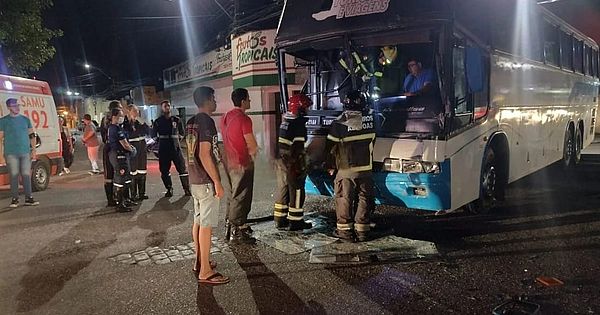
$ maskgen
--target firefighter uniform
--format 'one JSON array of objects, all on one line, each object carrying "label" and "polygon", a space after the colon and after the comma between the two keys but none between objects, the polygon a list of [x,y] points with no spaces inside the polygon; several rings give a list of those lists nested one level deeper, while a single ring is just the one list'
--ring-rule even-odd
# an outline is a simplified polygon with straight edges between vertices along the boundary
[{"label": "firefighter uniform", "polygon": [[106,112],[101,122],[100,130],[102,141],[104,145],[102,151],[102,158],[104,169],[104,188],[108,204],[108,206],[115,206],[116,204],[114,199],[113,184],[113,179],[114,171],[112,166],[110,162],[109,155],[110,147],[108,144],[108,128],[111,124],[111,116],[110,112]]},{"label": "firefighter uniform", "polygon": [[137,153],[130,161],[130,172],[132,180],[132,183],[130,187],[131,197],[134,200],[141,200],[148,199],[145,193],[146,189],[145,182],[146,184],[147,164],[146,143],[145,139],[149,132],[149,128],[147,124],[135,120],[134,122],[128,121],[123,126],[128,135],[129,141],[136,149]]},{"label": "firefighter uniform", "polygon": [[291,230],[297,230],[301,229],[299,225],[304,225],[303,218],[303,206],[305,199],[305,180],[307,175],[306,170],[306,156],[304,147],[306,140],[307,130],[305,125],[307,121],[306,117],[298,117],[286,114],[280,126],[278,142],[280,159],[277,160],[277,195],[274,207],[274,218],[276,227],[281,229],[289,226]]},{"label": "firefighter uniform", "polygon": [[154,121],[153,129],[159,142],[159,167],[162,181],[167,191],[165,196],[169,197],[173,194],[172,181],[170,175],[171,162],[173,163],[179,175],[180,179],[185,195],[191,196],[188,173],[186,167],[185,161],[182,154],[179,140],[184,136],[183,126],[179,118],[175,116],[167,117],[163,115]]},{"label": "firefighter uniform", "polygon": [[119,211],[131,211],[127,203],[127,196],[126,187],[131,181],[129,166],[130,153],[121,145],[120,140],[127,140],[127,135],[123,128],[117,124],[112,124],[108,127],[107,134],[109,151],[108,154],[110,163],[113,169],[113,175],[114,197]]},{"label": "firefighter uniform", "polygon": [[372,155],[375,138],[374,119],[372,112],[363,112],[355,110],[345,110],[332,124],[327,139],[327,150],[330,154],[328,162],[330,168],[338,170],[334,183],[337,222],[335,236],[352,242],[357,236],[359,241],[366,240],[370,226],[370,215],[373,211],[375,206],[374,195],[374,186],[372,176]]}]

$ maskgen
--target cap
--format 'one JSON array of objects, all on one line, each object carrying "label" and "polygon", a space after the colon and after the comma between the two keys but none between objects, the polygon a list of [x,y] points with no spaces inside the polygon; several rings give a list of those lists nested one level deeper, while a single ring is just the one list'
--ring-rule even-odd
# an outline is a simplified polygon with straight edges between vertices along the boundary
[{"label": "cap", "polygon": [[15,98],[8,98],[6,101],[7,108],[8,107],[18,105],[18,100]]}]

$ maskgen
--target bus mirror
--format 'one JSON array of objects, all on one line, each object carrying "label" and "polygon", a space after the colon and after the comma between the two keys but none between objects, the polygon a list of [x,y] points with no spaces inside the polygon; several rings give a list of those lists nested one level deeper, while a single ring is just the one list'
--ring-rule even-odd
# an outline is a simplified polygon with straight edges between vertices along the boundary
[{"label": "bus mirror", "polygon": [[483,91],[484,72],[483,57],[481,49],[472,47],[468,47],[466,50],[466,67],[467,81],[469,89],[469,92],[474,93]]}]

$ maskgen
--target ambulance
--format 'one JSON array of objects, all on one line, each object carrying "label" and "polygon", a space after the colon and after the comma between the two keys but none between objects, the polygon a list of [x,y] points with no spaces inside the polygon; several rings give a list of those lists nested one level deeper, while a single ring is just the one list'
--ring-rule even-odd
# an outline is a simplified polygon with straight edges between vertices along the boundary
[{"label": "ambulance", "polygon": [[[10,98],[16,98],[21,108],[20,114],[27,116],[31,121],[34,131],[37,135],[37,159],[32,162],[32,187],[34,191],[41,191],[47,188],[50,180],[50,176],[57,175],[62,168],[63,163],[60,131],[55,103],[49,86],[47,82],[40,81],[12,76],[0,75],[0,116],[4,116],[9,114],[6,104],[6,100]],[[6,164],[0,164],[0,185],[6,185],[10,184],[10,177]]]}]

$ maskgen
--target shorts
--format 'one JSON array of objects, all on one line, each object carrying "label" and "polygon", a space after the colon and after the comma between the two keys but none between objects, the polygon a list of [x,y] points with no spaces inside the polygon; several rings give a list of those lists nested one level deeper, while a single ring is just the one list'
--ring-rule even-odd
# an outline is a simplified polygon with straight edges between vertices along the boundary
[{"label": "shorts", "polygon": [[211,227],[215,228],[218,226],[219,212],[219,199],[215,195],[214,184],[192,184],[191,189],[194,205],[194,223],[198,224],[201,227]]}]

